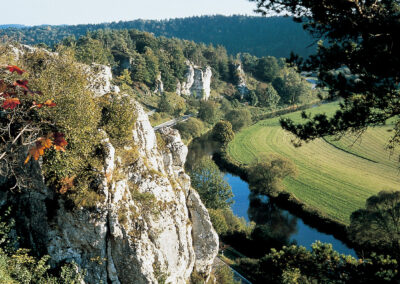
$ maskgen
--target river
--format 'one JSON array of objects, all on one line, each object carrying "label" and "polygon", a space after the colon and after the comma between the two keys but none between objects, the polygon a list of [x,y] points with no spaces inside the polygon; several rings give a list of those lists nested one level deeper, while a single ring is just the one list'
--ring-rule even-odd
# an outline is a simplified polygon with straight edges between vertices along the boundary
[{"label": "river", "polygon": [[[231,208],[234,214],[245,219],[248,222],[253,221],[259,224],[266,224],[280,236],[292,242],[310,249],[312,244],[318,240],[325,243],[331,243],[335,250],[342,254],[349,254],[355,257],[357,256],[354,250],[348,247],[341,241],[331,235],[320,232],[317,229],[305,224],[302,219],[281,208],[275,204],[266,196],[255,196],[250,192],[248,184],[240,178],[229,173],[225,173],[224,178],[230,185],[232,189],[234,203]],[[186,167],[190,169],[191,165],[197,160],[206,155],[210,155],[215,146],[208,143],[200,142],[196,140],[190,144]]]},{"label": "river", "polygon": [[[356,254],[354,250],[348,247],[342,242],[331,235],[320,232],[316,229],[304,224],[301,218],[296,217],[287,211],[280,208],[274,204],[268,204],[272,202],[265,195],[262,199],[263,207],[269,208],[269,211],[275,210],[273,212],[269,212],[266,217],[271,216],[281,215],[281,218],[270,218],[277,222],[281,222],[281,224],[273,224],[276,226],[287,232],[291,232],[289,238],[291,241],[295,241],[296,243],[309,249],[314,242],[318,240],[325,243],[331,243],[334,249],[340,253],[345,254],[349,254],[356,257]],[[229,183],[232,188],[232,191],[234,195],[234,203],[231,207],[234,214],[245,219],[248,222],[254,218],[254,214],[250,212],[261,208],[256,209],[251,207],[250,205],[251,194],[247,183],[238,177],[228,173],[225,173],[224,179]],[[289,226],[295,227],[289,230],[283,228]]]}]

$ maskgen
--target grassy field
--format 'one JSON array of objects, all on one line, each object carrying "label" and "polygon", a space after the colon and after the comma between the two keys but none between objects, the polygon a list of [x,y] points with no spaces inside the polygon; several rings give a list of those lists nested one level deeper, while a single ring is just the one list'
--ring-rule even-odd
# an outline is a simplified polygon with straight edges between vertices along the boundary
[{"label": "grassy field", "polygon": [[[299,148],[295,148],[291,143],[292,135],[280,128],[278,117],[261,121],[254,125],[241,131],[229,145],[228,152],[233,159],[246,164],[253,163],[262,153],[275,153],[290,158],[297,166],[299,173],[298,178],[285,180],[286,190],[292,193],[301,201],[317,209],[332,219],[349,225],[349,218],[352,212],[363,207],[367,198],[382,190],[399,190],[400,180],[398,159],[399,151],[391,154],[384,148],[390,135],[388,126],[369,129],[358,141],[355,136],[345,137],[338,141],[331,137],[320,139],[304,144]],[[307,113],[333,113],[337,107],[336,102],[309,109]],[[301,121],[300,111],[286,115],[297,121]]]}]

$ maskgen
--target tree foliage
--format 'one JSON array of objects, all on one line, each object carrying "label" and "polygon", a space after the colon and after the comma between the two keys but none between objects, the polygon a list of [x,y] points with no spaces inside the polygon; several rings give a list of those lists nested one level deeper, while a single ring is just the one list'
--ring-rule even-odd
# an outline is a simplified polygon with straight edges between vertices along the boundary
[{"label": "tree foliage", "polygon": [[214,127],[211,134],[213,140],[223,145],[227,145],[228,143],[234,139],[234,133],[232,128],[232,124],[228,121],[219,121]]},{"label": "tree foliage", "polygon": [[289,176],[294,177],[297,175],[297,169],[294,163],[286,158],[280,156],[275,154],[268,155],[270,156],[261,157],[258,162],[251,166],[248,171],[250,187],[253,193],[258,194],[273,194],[282,190],[283,187],[282,180]]},{"label": "tree foliage", "polygon": [[238,131],[242,128],[251,125],[252,121],[252,117],[250,111],[245,108],[243,109],[232,110],[225,114],[225,119],[231,123],[233,131],[237,132]]},{"label": "tree foliage", "polygon": [[283,247],[282,250],[272,249],[270,253],[258,260],[250,259],[241,259],[239,266],[251,279],[257,283],[361,283],[395,283],[399,273],[397,261],[388,257],[378,256],[374,254],[369,258],[365,259],[356,259],[350,256],[342,255],[332,249],[332,245],[328,244],[324,244],[318,241],[312,245],[312,251],[308,250],[304,247],[294,246]]},{"label": "tree foliage", "polygon": [[200,120],[196,118],[190,117],[187,121],[178,123],[175,127],[180,133],[183,139],[187,139],[188,140],[192,138],[200,137],[203,131],[204,127],[204,123]]},{"label": "tree foliage", "polygon": [[302,22],[305,29],[315,37],[325,40],[319,44],[318,52],[302,65],[304,69],[317,71],[320,84],[329,88],[330,98],[342,98],[340,108],[333,117],[328,118],[325,114],[317,115],[313,118],[305,116],[308,120],[305,124],[297,124],[288,119],[283,119],[281,123],[284,128],[292,132],[300,139],[307,140],[326,135],[330,135],[347,131],[357,131],[364,130],[367,126],[382,125],[391,117],[395,122],[393,136],[391,140],[392,146],[398,145],[400,134],[399,120],[400,110],[399,89],[400,71],[398,67],[400,62],[400,7],[398,1],[394,0],[382,1],[354,1],[350,0],[338,1],[334,0],[322,1],[294,0],[253,0],[257,3],[258,11],[264,14],[275,12],[288,14],[295,17],[297,21]]},{"label": "tree foliage", "polygon": [[208,157],[204,157],[194,166],[190,173],[191,180],[192,186],[196,189],[205,205],[207,208],[216,209],[227,208],[233,203],[232,198],[233,196],[230,185],[224,180],[223,175],[215,163]]},{"label": "tree foliage", "polygon": [[400,191],[382,191],[377,194],[367,199],[365,209],[361,209],[354,212],[351,216],[351,223],[349,229],[349,236],[356,243],[368,248],[371,251],[378,251],[390,254],[400,260]]},{"label": "tree foliage", "polygon": [[210,124],[213,124],[219,120],[220,112],[219,114],[218,106],[216,102],[210,101],[202,101],[199,108],[198,117],[203,121]]}]

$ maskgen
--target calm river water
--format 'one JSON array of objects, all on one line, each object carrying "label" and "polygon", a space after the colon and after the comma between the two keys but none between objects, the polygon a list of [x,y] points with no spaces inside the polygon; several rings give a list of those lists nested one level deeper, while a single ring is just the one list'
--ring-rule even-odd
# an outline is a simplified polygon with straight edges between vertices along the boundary
[{"label": "calm river water", "polygon": [[[287,211],[282,209],[275,205],[270,203],[268,197],[263,197],[262,201],[267,209],[263,211],[270,211],[266,216],[275,216],[278,214],[282,216],[281,218],[274,217],[275,222],[281,222],[284,224],[274,224],[277,226],[288,232],[292,232],[290,235],[290,240],[294,240],[298,245],[304,246],[310,250],[312,243],[318,240],[327,243],[331,243],[334,249],[339,252],[345,254],[349,254],[356,257],[356,253],[353,249],[349,248],[342,242],[331,235],[319,232],[318,230],[307,225],[299,218],[294,216]],[[235,203],[232,205],[232,209],[235,215],[245,218],[248,221],[252,220],[253,214],[250,213],[255,210],[250,205],[251,194],[247,183],[236,176],[226,173],[225,178],[232,188]],[[257,206],[257,210],[263,210],[264,208]],[[286,227],[287,225],[291,227],[289,231]]]},{"label": "calm river water", "polygon": [[[316,229],[304,223],[301,218],[295,216],[287,211],[280,208],[265,196],[253,196],[250,191],[247,183],[236,176],[226,173],[224,177],[231,186],[234,195],[232,209],[235,215],[245,218],[246,221],[254,221],[258,224],[268,224],[269,227],[276,232],[281,233],[285,238],[309,249],[314,242],[318,240],[325,243],[331,243],[336,251],[343,254],[349,254],[356,257],[355,251],[347,246],[342,242],[331,235],[320,232]],[[206,155],[210,156],[213,151],[214,145],[202,142],[192,141],[190,146],[186,164],[186,168],[188,169],[201,158]]]}]

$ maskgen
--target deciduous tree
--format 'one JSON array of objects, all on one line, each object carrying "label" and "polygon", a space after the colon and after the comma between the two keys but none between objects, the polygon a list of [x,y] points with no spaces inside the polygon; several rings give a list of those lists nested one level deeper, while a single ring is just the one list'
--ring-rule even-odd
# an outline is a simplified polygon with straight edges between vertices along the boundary
[{"label": "deciduous tree", "polygon": [[329,88],[330,98],[342,98],[340,108],[333,117],[327,117],[324,113],[313,117],[303,116],[309,120],[302,124],[297,124],[287,118],[281,121],[282,126],[293,133],[302,140],[308,140],[323,136],[350,131],[363,131],[367,126],[383,125],[390,118],[394,118],[394,129],[391,141],[391,146],[398,146],[400,139],[400,97],[399,93],[400,71],[398,67],[400,63],[400,6],[397,0],[374,1],[364,0],[357,1],[349,0],[338,1],[334,0],[319,1],[305,0],[250,0],[257,3],[258,12],[263,14],[278,13],[290,15],[303,24],[305,29],[311,33],[315,38],[324,40],[319,45],[318,52],[304,64],[303,68],[317,72],[320,84]]},{"label": "deciduous tree", "polygon": [[233,196],[230,185],[224,180],[223,175],[215,163],[209,157],[205,157],[198,162],[193,168],[190,174],[192,186],[197,190],[202,200],[207,208],[216,209],[227,208],[233,203],[232,198]]}]

